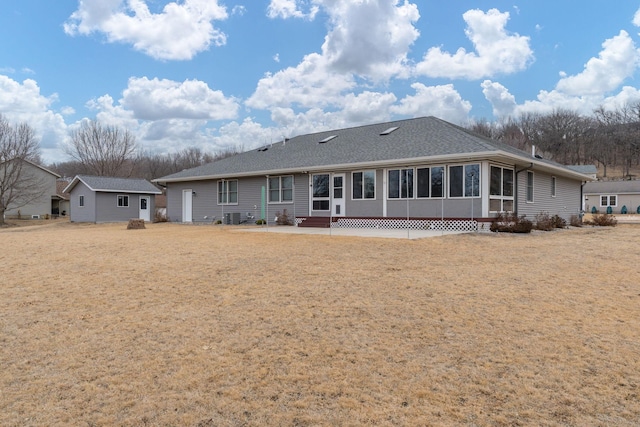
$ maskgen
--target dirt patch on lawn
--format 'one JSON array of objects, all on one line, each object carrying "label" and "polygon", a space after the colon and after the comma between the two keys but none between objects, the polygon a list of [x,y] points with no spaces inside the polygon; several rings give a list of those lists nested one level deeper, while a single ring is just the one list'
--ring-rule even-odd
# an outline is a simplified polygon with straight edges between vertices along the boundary
[{"label": "dirt patch on lawn", "polygon": [[85,225],[65,224],[16,232],[12,229],[0,229],[0,426],[76,425],[288,426],[381,425],[639,425],[640,419],[640,293],[638,258],[640,227],[586,228],[528,235],[469,234],[420,240],[406,240],[236,232],[233,227],[164,225],[150,223],[145,230],[126,230],[126,224]]}]

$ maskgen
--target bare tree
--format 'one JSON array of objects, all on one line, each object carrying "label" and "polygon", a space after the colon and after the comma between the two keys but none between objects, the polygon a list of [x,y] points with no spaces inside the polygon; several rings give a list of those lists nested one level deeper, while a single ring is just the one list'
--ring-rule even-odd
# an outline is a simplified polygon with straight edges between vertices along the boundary
[{"label": "bare tree", "polygon": [[71,134],[71,145],[66,147],[65,152],[75,160],[84,165],[88,172],[100,176],[130,177],[133,171],[134,156],[137,148],[135,138],[128,130],[124,130],[114,126],[105,126],[95,120],[83,122],[82,126]]},{"label": "bare tree", "polygon": [[31,127],[24,123],[12,125],[0,114],[0,225],[4,225],[4,216],[6,211],[10,209],[18,209],[42,197],[46,191],[45,183],[25,167],[30,162],[35,162],[39,160],[39,144]]}]

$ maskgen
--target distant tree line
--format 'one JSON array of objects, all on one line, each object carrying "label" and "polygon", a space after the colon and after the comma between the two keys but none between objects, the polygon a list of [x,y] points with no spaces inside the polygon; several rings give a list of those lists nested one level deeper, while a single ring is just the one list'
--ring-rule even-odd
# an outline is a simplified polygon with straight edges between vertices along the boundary
[{"label": "distant tree line", "polygon": [[640,165],[640,102],[627,104],[614,110],[608,110],[603,107],[596,109],[591,116],[586,116],[570,110],[559,109],[547,114],[526,113],[515,118],[511,117],[494,122],[478,121],[471,124],[467,127],[474,132],[529,152],[532,146],[536,146],[536,152],[545,158],[567,165],[595,164],[606,178],[609,170],[615,168],[622,177],[633,177],[633,170],[638,170]]},{"label": "distant tree line", "polygon": [[152,154],[139,151],[135,138],[129,131],[113,126],[104,125],[96,120],[84,122],[80,128],[71,134],[71,143],[65,148],[65,152],[73,160],[49,165],[50,169],[61,175],[70,177],[80,174],[117,177],[154,179],[208,163],[240,152],[240,148],[231,148],[214,153],[207,153],[196,147],[190,147],[170,154]]}]

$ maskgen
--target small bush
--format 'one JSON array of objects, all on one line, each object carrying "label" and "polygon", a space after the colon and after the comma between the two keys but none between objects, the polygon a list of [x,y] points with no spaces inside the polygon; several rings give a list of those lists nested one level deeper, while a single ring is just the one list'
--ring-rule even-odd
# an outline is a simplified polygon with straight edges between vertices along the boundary
[{"label": "small bush", "polygon": [[535,229],[545,231],[550,231],[556,227],[554,227],[553,218],[546,212],[541,212],[535,216]]},{"label": "small bush", "polygon": [[552,218],[552,220],[554,228],[566,228],[567,226],[567,221],[563,218],[556,214]]},{"label": "small bush", "polygon": [[259,219],[254,222],[258,225],[262,225],[266,224],[266,221],[263,219]]},{"label": "small bush", "polygon": [[519,217],[512,213],[502,213],[494,219],[489,229],[494,232],[528,233],[530,233],[533,228],[533,223],[526,219],[524,215]]},{"label": "small bush", "polygon": [[281,225],[293,225],[293,221],[290,219],[286,209],[285,208],[281,214],[279,211],[276,214],[276,224]]},{"label": "small bush", "polygon": [[572,215],[570,218],[570,225],[573,227],[582,227],[583,224],[582,221],[581,217],[578,215]]},{"label": "small bush", "polygon": [[612,227],[617,225],[617,221],[613,215],[607,214],[597,214],[592,216],[592,217],[589,221],[585,221],[586,224],[598,226],[612,226]]}]

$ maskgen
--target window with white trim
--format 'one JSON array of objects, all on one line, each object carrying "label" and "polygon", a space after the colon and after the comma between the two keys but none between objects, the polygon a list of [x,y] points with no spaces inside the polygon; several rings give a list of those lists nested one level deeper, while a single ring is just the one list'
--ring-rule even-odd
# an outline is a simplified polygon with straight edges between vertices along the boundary
[{"label": "window with white trim", "polygon": [[439,198],[443,197],[444,191],[444,166],[435,166],[433,167],[417,168],[416,172],[417,178],[417,198]]},{"label": "window with white trim", "polygon": [[293,201],[293,176],[289,175],[287,176],[269,177],[269,203],[285,203]]},{"label": "window with white trim", "polygon": [[375,189],[376,173],[375,170],[352,172],[352,197],[354,200],[359,199],[375,199]]},{"label": "window with white trim", "polygon": [[467,165],[458,165],[449,167],[449,197],[455,198],[460,197],[478,197],[480,194],[480,164],[469,164]]},{"label": "window with white trim", "polygon": [[534,173],[531,171],[527,171],[527,178],[526,197],[526,201],[530,203],[534,202]]},{"label": "window with white trim", "polygon": [[80,207],[84,207],[85,205],[85,196],[83,195],[79,195],[78,198],[78,206]]},{"label": "window with white trim", "polygon": [[615,207],[617,206],[617,195],[601,195],[600,197],[601,201],[599,206],[604,207],[610,206]]},{"label": "window with white trim", "polygon": [[222,180],[218,182],[218,204],[221,205],[238,204],[238,180]]},{"label": "window with white trim", "polygon": [[556,178],[557,177],[553,176],[551,178],[551,197],[556,197]]},{"label": "window with white trim", "polygon": [[388,180],[387,184],[388,188],[388,199],[402,199],[413,198],[414,180],[414,171],[413,167],[408,169],[393,169],[387,171],[388,176]]},{"label": "window with white trim", "polygon": [[319,211],[329,211],[330,207],[330,178],[329,174],[315,174],[312,178],[312,210]]},{"label": "window with white trim", "polygon": [[127,195],[117,195],[117,206],[120,207],[129,207],[129,196]]},{"label": "window with white trim", "polygon": [[515,170],[492,165],[490,169],[489,208],[490,212],[512,212],[514,205],[514,171]]}]

